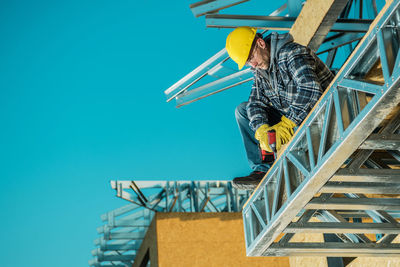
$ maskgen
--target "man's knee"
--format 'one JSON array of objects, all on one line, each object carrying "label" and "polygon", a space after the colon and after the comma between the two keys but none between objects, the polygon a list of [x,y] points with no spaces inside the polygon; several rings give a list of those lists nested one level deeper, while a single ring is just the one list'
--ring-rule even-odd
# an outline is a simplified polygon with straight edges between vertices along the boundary
[{"label": "man's knee", "polygon": [[246,105],[247,107],[247,102],[244,102],[240,104],[236,107],[235,112],[236,121],[237,120],[245,118],[247,119],[247,112]]}]

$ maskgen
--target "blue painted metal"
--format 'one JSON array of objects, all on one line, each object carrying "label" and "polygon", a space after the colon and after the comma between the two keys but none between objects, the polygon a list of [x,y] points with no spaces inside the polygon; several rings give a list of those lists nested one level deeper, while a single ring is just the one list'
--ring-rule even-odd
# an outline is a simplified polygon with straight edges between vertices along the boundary
[{"label": "blue painted metal", "polygon": [[269,222],[271,218],[270,205],[269,201],[268,190],[263,190],[264,194],[265,203],[266,215],[267,222]]},{"label": "blue painted metal", "polygon": [[283,169],[285,182],[286,192],[286,197],[291,197],[289,196],[293,193],[292,192],[290,185],[289,172],[288,168],[287,159],[284,159],[282,163],[283,163]]},{"label": "blue painted metal", "polygon": [[[325,222],[338,222],[337,218],[333,216],[332,217],[332,213],[328,211],[324,211],[324,210],[316,214],[316,216],[320,221]],[[356,235],[352,234],[343,234],[348,238],[354,243],[359,243],[359,240]]]},{"label": "blue painted metal", "polygon": [[343,123],[341,106],[339,98],[339,93],[336,87],[333,91],[333,96],[335,108],[337,123],[339,134],[341,136],[343,135],[344,129]]},{"label": "blue painted metal", "polygon": [[289,17],[267,16],[257,16],[235,15],[227,15],[206,15],[206,26],[212,28],[234,28],[244,26],[252,27],[260,29],[287,31],[291,29],[297,17]]},{"label": "blue painted metal", "polygon": [[319,48],[317,54],[321,54],[329,51],[330,50],[334,49],[353,42],[361,40],[361,39],[364,35],[364,33],[353,33],[349,32],[351,33],[344,33],[336,34],[333,36],[328,37]]},{"label": "blue painted metal", "polygon": [[327,98],[326,103],[325,105],[322,105],[322,107],[325,106],[324,122],[328,122],[323,124],[322,132],[321,137],[319,149],[318,160],[318,162],[321,162],[322,157],[325,153],[326,142],[328,133],[328,124],[331,114],[332,98],[331,96]]},{"label": "blue painted metal", "polygon": [[[275,175],[276,181],[276,183],[274,195],[272,209],[272,214],[275,214],[277,209],[279,199],[280,189],[282,178],[281,173],[281,169],[280,167]],[[268,190],[266,187],[264,190]]]},{"label": "blue painted metal", "polygon": [[375,84],[358,81],[353,80],[344,78],[340,83],[341,87],[350,88],[348,89],[360,91],[372,94],[377,94],[380,90],[381,86]]},{"label": "blue painted metal", "polygon": [[248,191],[234,189],[229,181],[177,181],[173,182],[159,181],[136,181],[133,185],[132,181],[111,181],[112,188],[116,190],[117,196],[132,203],[101,215],[101,219],[105,224],[97,228],[97,232],[102,235],[93,242],[98,247],[92,251],[94,259],[88,262],[90,266],[104,266],[116,264],[116,266],[132,266],[133,261],[156,211],[157,212],[239,212],[250,195]]},{"label": "blue painted metal", "polygon": [[243,3],[248,1],[250,0],[206,0],[204,1],[197,2],[195,3],[190,5],[191,10],[194,16],[197,17],[210,13],[214,13],[226,8]]},{"label": "blue painted metal", "polygon": [[[299,129],[280,157],[271,168],[259,186],[250,198],[243,210],[244,230],[253,228],[247,224],[252,222],[247,220],[249,212],[253,212],[256,207],[253,203],[261,201],[258,197],[259,193],[268,189],[276,179],[276,174],[283,170],[286,181],[296,181],[291,183],[294,189],[288,196],[281,195],[278,199],[274,198],[274,203],[282,203],[276,212],[273,208],[271,215],[260,219],[269,221],[264,228],[261,224],[257,225],[257,231],[252,235],[246,235],[247,256],[276,256],[291,255],[284,245],[273,242],[278,236],[298,215],[303,208],[361,144],[365,140],[400,101],[400,65],[395,65],[391,74],[389,61],[396,62],[392,52],[391,58],[387,52],[389,43],[398,49],[400,41],[395,33],[391,36],[383,36],[382,30],[390,23],[400,23],[400,1],[394,1],[384,11],[376,25],[362,41],[357,49],[313,110]],[[385,83],[380,85],[367,79],[361,80],[353,78],[355,72],[364,69],[371,69],[377,63],[378,57],[371,57],[370,51],[377,51],[381,61]],[[308,155],[313,154],[313,147],[319,147],[317,160],[314,165],[310,158],[310,166],[306,166],[307,160],[300,160],[295,156],[297,152],[308,148]],[[362,244],[373,242],[361,234],[356,237],[348,233],[351,242],[360,244],[357,248],[368,248]],[[359,97],[365,97],[365,92],[374,94],[365,106],[360,106]],[[315,135],[309,130],[310,125],[320,125],[319,135]],[[376,211],[367,211],[367,216],[374,219],[379,225]],[[375,245],[376,249],[366,252],[369,256],[379,252],[379,245]],[[268,196],[265,196],[263,205],[268,206]],[[392,217],[388,216],[384,219],[396,223]],[[350,255],[344,251],[349,247],[343,246],[343,255]],[[291,167],[287,166],[288,161],[292,163]],[[321,247],[320,256],[324,253]],[[400,211],[392,211],[395,215]],[[389,245],[390,241],[381,246]]]},{"label": "blue painted metal", "polygon": [[378,48],[380,56],[382,69],[383,75],[385,80],[388,80],[390,76],[388,61],[386,51],[383,35],[383,31],[382,30],[377,33]]},{"label": "blue painted metal", "polygon": [[[246,26],[253,27],[260,29],[277,30],[282,31],[286,31],[290,30],[294,23],[297,17],[288,17],[266,16],[256,16],[234,15],[221,15],[206,15],[206,26],[214,28],[234,28],[242,26]],[[370,24],[373,20],[349,19],[338,19],[336,23],[332,26],[331,31],[334,32],[367,32]]]},{"label": "blue painted metal", "polygon": [[373,20],[365,19],[338,19],[336,23],[333,26],[331,30],[333,32],[367,32],[372,21]]},{"label": "blue painted metal", "polygon": [[312,141],[310,129],[308,126],[306,129],[307,144],[308,143],[309,158],[311,169],[314,169],[315,167],[314,150],[312,146]]},{"label": "blue painted metal", "polygon": [[308,176],[309,174],[308,170],[305,167],[294,155],[293,157],[293,153],[288,153],[287,158],[288,159],[292,162],[297,169],[301,171],[304,176]]}]

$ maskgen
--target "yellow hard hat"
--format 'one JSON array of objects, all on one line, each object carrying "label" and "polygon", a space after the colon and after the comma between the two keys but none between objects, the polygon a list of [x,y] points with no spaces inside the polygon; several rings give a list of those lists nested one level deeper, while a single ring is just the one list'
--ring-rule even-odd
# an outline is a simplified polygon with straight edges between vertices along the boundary
[{"label": "yellow hard hat", "polygon": [[226,40],[226,48],[229,55],[234,61],[238,64],[239,70],[242,69],[248,59],[252,44],[253,41],[256,34],[256,28],[248,27],[238,27],[233,31],[229,34]]}]

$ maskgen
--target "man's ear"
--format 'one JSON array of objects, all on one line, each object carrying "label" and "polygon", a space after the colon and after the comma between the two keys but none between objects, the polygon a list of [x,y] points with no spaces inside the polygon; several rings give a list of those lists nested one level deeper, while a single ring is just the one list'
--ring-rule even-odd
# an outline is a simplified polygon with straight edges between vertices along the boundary
[{"label": "man's ear", "polygon": [[265,49],[266,45],[265,41],[261,38],[258,38],[256,42],[257,42],[257,44],[260,48]]}]

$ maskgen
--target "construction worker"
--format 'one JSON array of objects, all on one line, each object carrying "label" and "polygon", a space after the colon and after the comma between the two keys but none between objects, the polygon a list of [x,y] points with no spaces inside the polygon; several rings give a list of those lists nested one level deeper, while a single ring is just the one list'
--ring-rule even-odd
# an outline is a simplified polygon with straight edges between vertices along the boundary
[{"label": "construction worker", "polygon": [[235,115],[244,144],[250,166],[253,171],[249,176],[233,178],[233,185],[237,188],[250,190],[255,188],[265,175],[271,165],[262,161],[260,149],[271,152],[268,142],[267,131],[276,130],[276,147],[278,151],[285,144],[289,142],[294,133],[294,128],[301,124],[332,80],[334,76],[326,65],[308,48],[294,42],[290,34],[279,34],[274,32],[263,39],[262,34],[256,33],[256,28],[244,27],[238,27],[227,36],[226,43],[226,48],[229,55],[238,65],[240,71],[244,65],[250,66],[254,76],[254,80],[249,100],[241,104],[236,108]]}]

